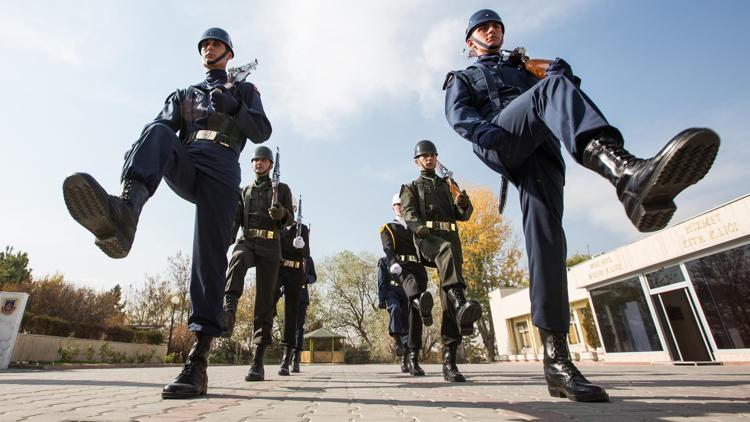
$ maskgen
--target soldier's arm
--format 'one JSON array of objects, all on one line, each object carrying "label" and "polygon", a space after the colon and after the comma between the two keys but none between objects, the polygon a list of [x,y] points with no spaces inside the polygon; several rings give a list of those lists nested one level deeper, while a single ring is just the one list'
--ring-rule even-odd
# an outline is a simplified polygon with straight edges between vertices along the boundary
[{"label": "soldier's arm", "polygon": [[386,309],[385,287],[390,280],[390,275],[386,261],[386,258],[380,258],[378,262],[378,308],[382,309]]},{"label": "soldier's arm", "polygon": [[[241,197],[238,205],[236,214],[231,228],[230,235],[230,240],[234,240],[240,227],[243,225],[244,217],[244,202],[242,197]],[[243,193],[244,196],[244,190]]]},{"label": "soldier's arm", "polygon": [[280,184],[280,191],[284,193],[281,196],[281,204],[284,210],[284,216],[281,221],[283,227],[291,225],[294,221],[293,207],[293,203],[291,191],[287,184]]},{"label": "soldier's arm", "polygon": [[392,229],[388,224],[381,225],[380,232],[381,241],[383,248],[383,250],[390,266],[398,262],[397,260],[395,234]]},{"label": "soldier's arm", "polygon": [[303,224],[302,227],[302,236],[305,243],[305,245],[303,249],[303,254],[305,257],[310,256],[309,232],[309,230],[307,226]]},{"label": "soldier's arm", "polygon": [[306,268],[306,278],[308,284],[314,284],[317,280],[317,274],[316,274],[314,261],[311,256],[308,255],[306,259],[305,270]]},{"label": "soldier's arm", "polygon": [[271,124],[264,111],[260,95],[256,87],[252,83],[244,82],[238,85],[240,107],[235,117],[243,134],[254,143],[261,143],[269,139],[272,131]]},{"label": "soldier's arm", "polygon": [[144,128],[144,132],[156,124],[161,124],[167,126],[175,132],[179,130],[182,122],[180,102],[180,97],[185,94],[181,90],[177,90],[168,96],[161,111],[152,122],[151,122]]},{"label": "soldier's arm", "polygon": [[421,227],[427,225],[420,215],[419,206],[419,200],[418,193],[414,191],[412,185],[402,185],[400,193],[400,196],[402,208],[402,215],[408,227],[412,232],[416,232]]},{"label": "soldier's arm", "polygon": [[505,134],[504,130],[488,121],[479,113],[474,103],[469,85],[461,74],[451,73],[445,83],[446,94],[445,101],[445,112],[447,121],[458,134],[475,144],[487,148],[491,148],[497,139]]}]

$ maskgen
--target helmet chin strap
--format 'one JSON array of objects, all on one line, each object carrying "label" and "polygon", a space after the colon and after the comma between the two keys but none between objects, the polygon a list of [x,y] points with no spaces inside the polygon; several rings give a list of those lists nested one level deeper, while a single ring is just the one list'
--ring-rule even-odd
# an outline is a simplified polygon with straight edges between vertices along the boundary
[{"label": "helmet chin strap", "polygon": [[476,37],[472,36],[469,38],[476,44],[482,48],[487,50],[491,53],[495,53],[499,52],[501,45],[501,44],[496,45],[498,46],[493,46],[485,43],[479,40]]},{"label": "helmet chin strap", "polygon": [[211,66],[216,64],[226,57],[229,52],[229,49],[226,49],[225,52],[218,57],[216,59],[207,61],[206,63]]}]

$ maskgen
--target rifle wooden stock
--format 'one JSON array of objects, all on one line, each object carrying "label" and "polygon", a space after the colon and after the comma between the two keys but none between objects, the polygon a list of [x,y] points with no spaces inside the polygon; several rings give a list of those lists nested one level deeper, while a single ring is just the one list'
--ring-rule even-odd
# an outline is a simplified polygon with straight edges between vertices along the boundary
[{"label": "rifle wooden stock", "polygon": [[461,192],[460,188],[459,187],[455,181],[451,178],[447,178],[447,180],[449,187],[450,191],[454,201]]},{"label": "rifle wooden stock", "polygon": [[545,73],[547,69],[553,62],[552,60],[542,59],[528,59],[523,62],[525,69],[531,73],[538,79],[542,79],[545,77]]}]

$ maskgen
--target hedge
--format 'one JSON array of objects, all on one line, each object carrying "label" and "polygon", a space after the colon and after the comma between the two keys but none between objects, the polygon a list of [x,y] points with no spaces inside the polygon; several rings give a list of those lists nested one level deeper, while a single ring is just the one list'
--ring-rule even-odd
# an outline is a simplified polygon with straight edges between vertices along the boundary
[{"label": "hedge", "polygon": [[35,334],[77,338],[114,341],[120,342],[158,345],[164,342],[163,332],[155,329],[145,330],[136,330],[123,326],[105,326],[90,324],[74,323],[46,315],[39,315],[26,312],[22,321],[21,330],[28,333]]}]

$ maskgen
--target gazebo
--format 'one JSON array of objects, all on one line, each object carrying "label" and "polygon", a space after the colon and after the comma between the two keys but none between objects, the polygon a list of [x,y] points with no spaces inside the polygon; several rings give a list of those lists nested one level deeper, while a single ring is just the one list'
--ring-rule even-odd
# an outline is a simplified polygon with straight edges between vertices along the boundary
[{"label": "gazebo", "polygon": [[[309,351],[303,351],[300,357],[300,361],[304,363],[344,363],[344,354],[342,350],[336,351],[335,348],[335,340],[345,338],[345,336],[337,334],[325,328],[320,328],[304,335],[304,339],[309,341]],[[318,351],[314,350],[314,339],[323,339],[330,340],[330,351]]]}]

